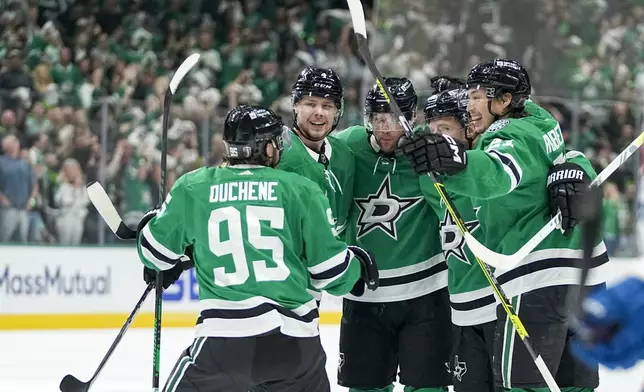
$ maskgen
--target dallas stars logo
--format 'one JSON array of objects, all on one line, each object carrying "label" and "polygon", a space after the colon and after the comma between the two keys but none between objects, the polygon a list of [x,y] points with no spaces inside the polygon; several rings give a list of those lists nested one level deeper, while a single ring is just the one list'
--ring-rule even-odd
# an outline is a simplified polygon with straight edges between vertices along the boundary
[{"label": "dallas stars logo", "polygon": [[358,228],[357,239],[378,228],[382,230],[393,239],[397,241],[397,235],[396,224],[403,214],[421,201],[423,197],[402,197],[392,194],[389,175],[387,175],[379,187],[375,195],[371,194],[364,198],[355,198],[354,200],[361,211],[357,221]]},{"label": "dallas stars logo", "polygon": [[[464,249],[465,239],[449,212],[446,209],[444,218],[440,226],[440,230],[442,246],[446,260],[451,256],[453,256],[467,264],[471,264],[468,260]],[[464,222],[466,227],[471,234],[480,227],[479,221],[475,219],[476,220]],[[479,207],[474,210],[478,212]]]}]

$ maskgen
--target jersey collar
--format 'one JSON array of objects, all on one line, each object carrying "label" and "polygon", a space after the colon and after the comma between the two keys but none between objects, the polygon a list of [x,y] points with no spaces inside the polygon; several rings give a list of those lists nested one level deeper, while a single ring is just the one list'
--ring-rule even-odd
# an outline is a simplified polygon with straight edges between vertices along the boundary
[{"label": "jersey collar", "polygon": [[376,153],[378,153],[380,152],[380,148],[373,134],[369,134],[369,143],[370,145]]},{"label": "jersey collar", "polygon": [[[300,142],[301,142],[303,146],[309,155],[314,161],[318,162],[320,154],[314,151],[307,146],[306,145],[299,137],[296,132],[292,131]],[[331,161],[332,149],[331,145],[328,140],[328,137],[324,137],[324,154],[326,157],[328,161]]]},{"label": "jersey collar", "polygon": [[267,166],[258,165],[250,164],[238,164],[236,165],[231,165],[227,166],[227,168],[234,169],[249,169],[262,168],[266,168]]}]

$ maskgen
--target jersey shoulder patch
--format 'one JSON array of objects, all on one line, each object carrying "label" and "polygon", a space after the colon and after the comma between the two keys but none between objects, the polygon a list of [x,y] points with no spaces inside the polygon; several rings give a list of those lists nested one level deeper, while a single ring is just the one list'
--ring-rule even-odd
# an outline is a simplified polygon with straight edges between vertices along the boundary
[{"label": "jersey shoulder patch", "polygon": [[495,132],[500,130],[507,126],[510,122],[510,120],[506,119],[500,119],[491,124],[486,131],[487,132]]}]

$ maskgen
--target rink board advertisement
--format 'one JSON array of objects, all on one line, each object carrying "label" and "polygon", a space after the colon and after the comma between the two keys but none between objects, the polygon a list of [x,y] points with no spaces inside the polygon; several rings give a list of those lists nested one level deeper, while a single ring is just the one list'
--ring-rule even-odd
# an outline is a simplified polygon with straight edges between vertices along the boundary
[{"label": "rink board advertisement", "polygon": [[[142,278],[142,267],[134,248],[84,247],[48,247],[0,246],[0,329],[120,328],[147,287]],[[162,323],[167,327],[190,327],[194,325],[199,311],[197,282],[193,270],[185,272],[178,281],[164,292]],[[332,297],[324,297],[321,307],[320,324],[338,324],[340,317],[341,299]],[[153,327],[154,292],[151,292],[133,323],[132,327]]]}]

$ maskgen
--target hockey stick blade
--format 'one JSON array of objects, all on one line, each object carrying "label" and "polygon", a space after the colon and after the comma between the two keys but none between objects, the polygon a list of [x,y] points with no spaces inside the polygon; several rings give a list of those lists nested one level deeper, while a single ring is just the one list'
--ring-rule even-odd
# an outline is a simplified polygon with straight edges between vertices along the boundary
[{"label": "hockey stick blade", "polygon": [[178,68],[171,79],[169,84],[169,88],[172,94],[175,94],[179,84],[189,71],[196,65],[200,58],[200,53],[194,53],[186,58]]},{"label": "hockey stick blade", "polygon": [[124,335],[129,328],[131,324],[147,297],[154,287],[154,283],[150,283],[146,287],[145,291],[138,301],[128,317],[114,340],[98,366],[90,380],[86,382],[82,382],[72,375],[67,375],[62,379],[59,387],[61,392],[87,392],[98,377],[106,364],[121,341]]},{"label": "hockey stick blade", "polygon": [[[561,214],[559,213],[554,217],[525,244],[516,252],[511,255],[506,255],[492,251],[486,247],[477,240],[469,233],[464,233],[465,241],[472,252],[486,263],[503,271],[508,270],[516,266],[529,254],[553,231],[558,227],[561,219]],[[644,144],[644,131],[607,166],[597,176],[591,183],[589,187],[596,187],[600,185],[604,182],[636,151]]]},{"label": "hockey stick blade", "polygon": [[79,380],[74,376],[67,374],[62,380],[59,387],[61,392],[86,392],[89,390],[90,384],[89,382],[83,382]]},{"label": "hockey stick blade", "polygon": [[98,212],[116,236],[120,239],[127,240],[136,238],[136,231],[131,229],[125,225],[122,219],[103,187],[97,182],[92,182],[88,184],[87,189],[88,197]]}]

